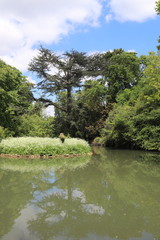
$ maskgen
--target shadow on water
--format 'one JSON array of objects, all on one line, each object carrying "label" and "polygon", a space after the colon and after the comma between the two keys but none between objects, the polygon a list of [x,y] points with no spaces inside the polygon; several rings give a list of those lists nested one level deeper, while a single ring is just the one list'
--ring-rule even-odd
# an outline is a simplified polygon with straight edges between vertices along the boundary
[{"label": "shadow on water", "polygon": [[114,240],[118,239],[131,240],[160,240],[160,155],[157,153],[152,153],[140,151],[118,150],[105,149],[97,147],[93,149],[93,156],[73,159],[62,159],[56,162],[51,161],[31,160],[0,160],[0,240],[48,240],[52,239],[61,240],[78,240],[82,239],[95,240]]}]

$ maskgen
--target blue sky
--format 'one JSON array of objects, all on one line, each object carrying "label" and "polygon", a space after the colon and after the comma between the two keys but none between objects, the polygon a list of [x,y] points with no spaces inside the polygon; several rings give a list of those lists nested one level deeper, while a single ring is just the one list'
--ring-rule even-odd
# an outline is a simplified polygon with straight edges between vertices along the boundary
[{"label": "blue sky", "polygon": [[111,50],[117,48],[122,48],[127,51],[132,50],[136,51],[139,55],[146,54],[150,51],[156,51],[157,40],[160,33],[160,18],[156,17],[155,19],[148,20],[142,23],[130,22],[120,23],[115,20],[111,22],[106,24],[102,19],[100,27],[88,27],[87,30],[83,30],[72,33],[70,35],[63,38],[56,44],[50,45],[50,48],[54,51],[63,51],[71,49],[75,49],[79,51],[89,52],[100,51],[104,51]]},{"label": "blue sky", "polygon": [[126,51],[135,51],[139,55],[146,54],[150,51],[156,51],[157,40],[160,33],[160,17],[155,14],[155,0],[68,0],[0,0],[0,58],[9,64],[16,67],[24,74],[29,76],[28,79],[32,82],[32,75],[27,72],[28,64],[37,53],[37,49],[40,44],[60,54],[65,51],[73,49],[80,51],[92,53],[99,51],[102,52],[118,48],[122,48]]}]

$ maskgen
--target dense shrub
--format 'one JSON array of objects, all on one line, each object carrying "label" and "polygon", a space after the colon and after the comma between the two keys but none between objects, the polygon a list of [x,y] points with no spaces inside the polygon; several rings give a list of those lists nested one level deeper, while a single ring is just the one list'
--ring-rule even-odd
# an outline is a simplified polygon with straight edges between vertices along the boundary
[{"label": "dense shrub", "polygon": [[60,139],[56,138],[48,138],[28,137],[21,137],[19,138],[10,138],[2,140],[0,144],[0,153],[9,154],[13,154],[28,155],[36,154],[49,155],[78,154],[82,154],[91,152],[91,151],[90,147],[86,141],[79,139],[75,139],[69,138],[71,139],[66,139],[64,143],[61,142]]},{"label": "dense shrub", "polygon": [[102,132],[105,139],[106,145],[114,147],[122,147],[141,148],[147,150],[160,150],[160,57],[151,53],[148,57],[149,63],[144,73],[144,77],[140,80],[138,84],[130,90],[125,90],[117,96],[117,103],[114,107],[106,121],[106,125]]}]

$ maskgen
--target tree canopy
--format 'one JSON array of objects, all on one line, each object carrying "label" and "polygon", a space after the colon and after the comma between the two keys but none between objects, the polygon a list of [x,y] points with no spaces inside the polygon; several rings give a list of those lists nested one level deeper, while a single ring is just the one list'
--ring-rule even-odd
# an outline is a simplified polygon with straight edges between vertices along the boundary
[{"label": "tree canopy", "polygon": [[0,59],[0,100],[1,104],[0,113],[0,126],[6,128],[10,131],[14,133],[15,133],[18,125],[18,116],[26,112],[27,109],[33,100],[33,96],[31,90],[31,85],[21,73],[20,71],[15,68],[8,65]]},{"label": "tree canopy", "polygon": [[0,60],[0,100],[1,104],[0,111],[0,141],[7,136],[54,136],[54,132],[53,123],[54,122],[53,117],[47,117],[43,116],[42,110],[44,105],[40,103],[35,103],[35,99],[32,92],[33,85],[27,81],[27,78],[23,76],[21,72],[17,69],[6,64],[4,61]]},{"label": "tree canopy", "polygon": [[115,102],[117,94],[124,89],[133,87],[137,83],[140,78],[141,74],[141,70],[140,66],[141,62],[139,58],[137,57],[135,52],[126,52],[122,49],[116,49],[112,52],[109,51],[104,54],[105,63],[104,70],[104,75],[106,83],[108,87],[108,100],[112,102]]},{"label": "tree canopy", "polygon": [[[40,47],[38,56],[34,58],[31,62],[29,66],[29,70],[36,73],[39,78],[40,76],[41,80],[38,85],[38,88],[41,89],[43,94],[45,94],[45,98],[40,99],[48,105],[52,104],[55,108],[59,108],[67,114],[66,123],[67,126],[70,127],[70,121],[71,121],[70,117],[73,106],[72,105],[72,93],[73,89],[77,88],[81,88],[82,84],[82,80],[84,77],[86,71],[87,59],[85,53],[79,52],[73,50],[69,52],[66,52],[61,56],[56,55],[55,53],[47,49]],[[52,101],[50,100],[50,96],[58,96],[59,93],[66,91],[66,102],[65,106],[61,107],[52,99]]]},{"label": "tree canopy", "polygon": [[151,54],[147,57],[148,61],[148,65],[144,71],[144,75],[136,86],[131,89],[127,89],[117,95],[117,103],[109,114],[109,117],[107,118],[105,127],[102,134],[103,135],[107,145],[115,147],[120,147],[141,148],[149,150],[160,150],[160,91],[160,56],[153,53],[149,53]]},{"label": "tree canopy", "polygon": [[158,0],[156,1],[156,5],[155,9],[157,14],[160,15],[160,0]]}]

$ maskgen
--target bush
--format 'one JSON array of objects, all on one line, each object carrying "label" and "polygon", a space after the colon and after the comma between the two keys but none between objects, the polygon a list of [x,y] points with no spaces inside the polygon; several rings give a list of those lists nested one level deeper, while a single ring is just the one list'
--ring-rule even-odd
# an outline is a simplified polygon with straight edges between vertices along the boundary
[{"label": "bush", "polygon": [[96,145],[104,145],[105,143],[104,138],[102,137],[97,137],[93,140],[93,144]]},{"label": "bush", "polygon": [[0,126],[0,142],[4,137],[5,139],[5,132],[4,128]]},{"label": "bush", "polygon": [[20,137],[18,138],[10,138],[2,140],[0,144],[0,153],[9,154],[31,155],[37,154],[44,155],[53,155],[74,154],[82,154],[91,152],[91,149],[87,142],[83,140],[79,139],[72,138],[70,139],[66,139],[63,145],[59,138],[50,138],[30,137]]},{"label": "bush", "polygon": [[7,136],[11,135],[8,130],[9,129],[3,128],[5,127],[0,126],[0,141],[1,143],[2,139],[6,138]]}]

